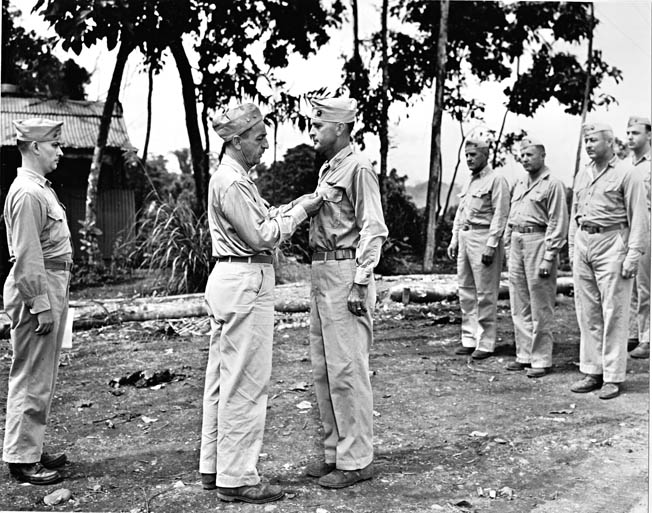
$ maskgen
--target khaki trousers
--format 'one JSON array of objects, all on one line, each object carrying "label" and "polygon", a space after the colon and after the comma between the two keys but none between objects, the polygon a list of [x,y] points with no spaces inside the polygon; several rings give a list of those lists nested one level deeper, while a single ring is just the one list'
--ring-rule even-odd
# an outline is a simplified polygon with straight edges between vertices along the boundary
[{"label": "khaki trousers", "polygon": [[207,283],[205,296],[213,327],[211,335],[203,401],[203,417],[199,469],[201,473],[216,474],[217,487],[235,487],[258,484],[260,480],[256,467],[262,444],[265,424],[269,381],[271,376],[274,311],[274,270],[272,264],[228,263],[216,263]]},{"label": "khaki trousers", "polygon": [[509,285],[511,310],[515,333],[516,351],[516,362],[531,364],[532,368],[546,368],[552,366],[553,339],[551,330],[556,292],[557,262],[555,258],[550,274],[547,278],[539,278],[539,268],[546,250],[544,233],[524,233],[512,232],[509,259]]},{"label": "khaki trousers", "polygon": [[9,463],[34,463],[40,460],[43,449],[46,426],[48,420],[57,379],[60,353],[68,310],[68,299],[70,272],[63,270],[46,270],[48,287],[48,295],[54,322],[52,330],[46,335],[38,335],[33,332],[37,326],[37,316],[30,313],[29,308],[24,304],[16,287],[12,269],[5,283],[3,293],[6,311],[11,320],[11,340],[13,355],[8,381],[6,421],[3,448],[3,460]]},{"label": "khaki trousers", "polygon": [[627,358],[627,339],[629,316],[629,304],[634,280],[622,278],[620,273],[627,250],[628,229],[592,234],[578,229],[575,236],[575,250],[573,264],[573,273],[577,319],[580,327],[580,371],[585,374],[602,375],[605,382],[619,383],[625,381]]},{"label": "khaki trousers", "polygon": [[634,338],[646,343],[650,343],[650,274],[651,260],[650,241],[649,238],[645,253],[640,258],[631,303],[629,329],[629,338]]},{"label": "khaki trousers", "polygon": [[353,283],[355,272],[355,260],[351,260],[312,262],[311,274],[310,348],[315,391],[324,431],[324,453],[326,462],[335,463],[338,469],[353,470],[366,467],[373,461],[373,399],[369,371],[369,353],[373,338],[372,323],[376,292],[373,277],[368,286],[367,313],[359,318],[347,309],[347,299]]},{"label": "khaki trousers", "polygon": [[491,265],[484,265],[481,261],[482,254],[485,250],[489,232],[488,229],[459,231],[459,245],[457,262],[459,298],[462,315],[462,345],[471,348],[476,348],[483,351],[493,352],[495,348],[496,334],[496,319],[498,292],[504,251],[502,239],[497,248]]}]

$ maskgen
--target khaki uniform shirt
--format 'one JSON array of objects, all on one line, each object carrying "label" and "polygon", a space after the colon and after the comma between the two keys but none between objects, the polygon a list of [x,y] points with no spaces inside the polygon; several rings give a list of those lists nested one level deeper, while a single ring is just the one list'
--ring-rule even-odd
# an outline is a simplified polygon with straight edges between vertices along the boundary
[{"label": "khaki uniform shirt", "polygon": [[324,164],[320,170],[317,189],[325,199],[321,209],[311,220],[310,229],[310,248],[314,251],[331,251],[339,249],[355,249],[356,263],[355,283],[365,285],[369,283],[374,267],[378,264],[381,254],[381,249],[388,233],[382,210],[378,179],[368,160],[361,155],[353,152],[353,148],[349,145],[336,154],[332,159]]},{"label": "khaki uniform shirt", "polygon": [[218,168],[210,179],[208,198],[208,217],[212,243],[213,256],[220,257],[234,256],[245,257],[263,252],[269,253],[282,242],[293,234],[297,226],[308,217],[302,206],[287,205],[278,208],[272,207],[261,197],[256,186],[243,167],[228,155],[224,155]]},{"label": "khaki uniform shirt", "polygon": [[530,226],[534,225],[546,227],[544,243],[545,247],[544,260],[554,260],[566,242],[569,219],[566,202],[566,189],[562,181],[551,176],[549,168],[545,167],[540,177],[533,183],[528,185],[529,177],[522,178],[516,183],[512,191],[510,211],[505,236],[506,245],[509,245],[513,226]]},{"label": "khaki uniform shirt", "polygon": [[573,255],[575,234],[579,226],[586,223],[603,227],[607,227],[622,223],[630,226],[627,258],[635,264],[644,251],[649,230],[649,223],[646,208],[646,193],[642,174],[635,171],[631,164],[620,160],[615,155],[600,174],[596,173],[595,163],[591,162],[578,175],[573,196],[569,234],[569,253]]},{"label": "khaki uniform shirt", "polygon": [[640,168],[643,170],[643,177],[645,185],[646,194],[647,200],[647,205],[648,211],[650,211],[651,203],[650,191],[651,187],[651,177],[652,173],[651,156],[650,151],[649,151],[637,160],[635,156],[632,156],[632,163],[637,169]]},{"label": "khaki uniform shirt", "polygon": [[484,169],[472,176],[460,195],[460,203],[457,209],[453,226],[452,243],[457,244],[460,230],[464,224],[483,225],[489,226],[489,235],[486,246],[496,248],[503,235],[509,213],[510,201],[509,184],[503,176],[496,174],[488,164]]},{"label": "khaki uniform shirt", "polygon": [[17,171],[17,175],[8,192],[4,207],[4,214],[7,233],[7,240],[11,260],[14,264],[12,270],[17,288],[25,304],[29,307],[32,315],[51,309],[48,293],[47,278],[44,263],[45,259],[66,262],[72,262],[72,242],[64,208],[51,186],[51,182],[44,177],[26,168],[20,167]]}]

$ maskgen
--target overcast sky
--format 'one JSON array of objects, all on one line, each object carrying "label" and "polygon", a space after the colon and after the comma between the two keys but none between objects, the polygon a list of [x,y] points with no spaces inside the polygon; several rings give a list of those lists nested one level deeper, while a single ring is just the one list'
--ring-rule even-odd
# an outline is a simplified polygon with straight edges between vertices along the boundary
[{"label": "overcast sky", "polygon": [[[612,80],[606,80],[601,90],[617,98],[618,104],[589,113],[588,120],[600,120],[611,124],[617,136],[624,140],[626,122],[629,116],[635,114],[650,116],[652,91],[651,80],[651,2],[637,1],[596,1],[595,13],[600,22],[595,32],[594,48],[602,50],[605,61],[622,69],[623,79],[618,85]],[[430,146],[430,128],[433,106],[432,93],[408,110],[397,105],[390,111],[390,142],[389,165],[408,175],[410,184],[427,180]],[[572,177],[580,126],[580,116],[568,116],[553,100],[530,118],[508,114],[505,131],[525,130],[543,140],[547,147],[547,161],[554,174],[570,184]],[[150,153],[163,154],[188,146],[180,82],[173,61],[169,56],[164,70],[154,80],[153,125],[150,146]],[[347,25],[340,31],[333,31],[331,42],[316,55],[306,60],[292,58],[289,68],[279,73],[292,92],[297,94],[325,86],[335,89],[341,81],[342,55],[351,53],[351,28]],[[134,52],[127,65],[120,97],[130,137],[135,147],[142,148],[145,140],[147,77],[138,54]],[[108,52],[103,44],[82,52],[81,56],[59,52],[61,58],[72,57],[94,74],[87,90],[89,100],[105,100],[115,60],[115,52]],[[503,83],[470,84],[468,94],[486,103],[485,124],[498,132],[504,111],[505,98],[502,91],[510,80]],[[445,182],[450,180],[457,158],[457,150],[460,140],[458,124],[445,114],[442,129],[442,145]],[[379,0],[359,0],[361,34],[362,38],[378,29],[380,23]],[[36,0],[9,0],[23,11],[22,25],[44,34],[54,34],[39,16],[29,13]],[[279,131],[278,150],[279,159],[289,147],[308,141],[308,136],[290,127],[284,127]],[[373,160],[379,160],[377,139],[369,136],[365,152]],[[511,180],[523,172],[518,164],[510,161],[502,171]],[[463,163],[458,174],[458,183],[469,175]],[[213,133],[210,148],[217,149],[221,143]],[[587,48],[577,48],[584,61]],[[266,161],[272,161],[271,148],[265,156]]]}]

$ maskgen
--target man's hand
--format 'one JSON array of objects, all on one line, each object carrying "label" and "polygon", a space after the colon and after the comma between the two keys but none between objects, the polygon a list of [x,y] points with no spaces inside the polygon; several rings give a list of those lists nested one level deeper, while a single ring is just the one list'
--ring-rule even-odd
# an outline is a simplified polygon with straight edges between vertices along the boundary
[{"label": "man's hand", "polygon": [[633,264],[630,260],[626,258],[622,264],[621,273],[622,278],[626,279],[630,279],[635,277],[637,273],[638,264]]},{"label": "man's hand", "polygon": [[37,314],[37,319],[38,325],[35,330],[35,334],[42,335],[48,334],[52,330],[54,322],[51,310],[46,310]]},{"label": "man's hand", "polygon": [[457,255],[458,248],[458,244],[456,243],[451,242],[447,249],[448,258],[452,260],[456,259]]},{"label": "man's hand", "polygon": [[540,278],[548,278],[550,275],[552,268],[552,261],[543,259],[540,265],[538,273]]},{"label": "man's hand", "polygon": [[302,206],[306,212],[309,217],[313,217],[317,213],[321,207],[324,201],[322,196],[317,193],[312,194],[305,198],[301,197],[298,204]]},{"label": "man's hand", "polygon": [[493,261],[495,253],[495,248],[487,246],[484,251],[481,258],[482,263],[487,266],[491,265]]},{"label": "man's hand", "polygon": [[366,303],[368,290],[368,286],[354,283],[347,299],[347,305],[350,312],[357,316],[363,316],[367,312]]}]

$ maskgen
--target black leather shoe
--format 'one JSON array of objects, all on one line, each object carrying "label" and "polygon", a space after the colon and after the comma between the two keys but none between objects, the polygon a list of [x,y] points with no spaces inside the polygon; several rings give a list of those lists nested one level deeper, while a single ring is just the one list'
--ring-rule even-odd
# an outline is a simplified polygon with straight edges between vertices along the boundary
[{"label": "black leather shoe", "polygon": [[66,454],[64,453],[57,455],[52,455],[48,453],[42,453],[41,457],[40,462],[42,466],[48,469],[56,469],[64,466],[68,460]]},{"label": "black leather shoe", "polygon": [[231,502],[237,501],[256,504],[261,504],[282,499],[285,493],[280,486],[259,483],[258,485],[237,487],[233,488],[217,487],[217,495],[222,501]]},{"label": "black leather shoe", "polygon": [[550,372],[550,368],[548,367],[544,367],[546,368],[531,368],[527,369],[526,374],[528,378],[539,378],[544,376]]},{"label": "black leather shoe", "polygon": [[201,473],[201,480],[203,489],[208,490],[214,490],[217,488],[216,483],[216,473]]},{"label": "black leather shoe", "polygon": [[460,346],[455,350],[455,355],[468,355],[474,352],[474,348],[470,347]]},{"label": "black leather shoe", "polygon": [[323,487],[337,489],[344,488],[355,484],[361,481],[368,480],[373,478],[373,468],[371,463],[367,467],[356,470],[345,470],[337,469],[322,477],[318,480],[318,484]]},{"label": "black leather shoe", "polygon": [[471,355],[474,360],[480,360],[488,358],[492,356],[493,352],[484,351],[479,349],[476,349]]},{"label": "black leather shoe", "polygon": [[324,461],[318,461],[310,463],[306,466],[306,475],[310,477],[318,478],[326,475],[335,470],[336,466],[334,463],[328,463]]},{"label": "black leather shoe", "polygon": [[20,482],[25,482],[36,485],[47,485],[59,482],[62,478],[58,471],[46,469],[39,463],[24,464],[20,463],[8,463],[10,473],[14,478]]}]

